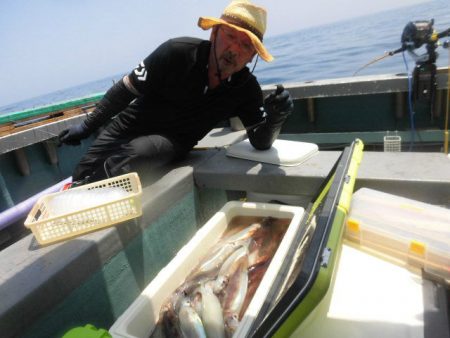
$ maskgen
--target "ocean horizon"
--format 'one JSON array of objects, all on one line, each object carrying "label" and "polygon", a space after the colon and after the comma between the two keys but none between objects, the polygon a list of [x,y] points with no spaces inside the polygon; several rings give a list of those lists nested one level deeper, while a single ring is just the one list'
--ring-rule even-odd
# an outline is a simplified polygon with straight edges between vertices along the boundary
[{"label": "ocean horizon", "polygon": [[[405,26],[410,21],[434,19],[434,27],[437,32],[450,28],[450,0],[435,0],[429,2],[319,26],[312,27],[267,38],[264,42],[268,49],[275,57],[275,61],[271,63],[266,63],[260,60],[257,65],[254,72],[261,85],[310,81],[346,77],[351,77],[357,70],[376,58],[382,56],[385,52],[394,50],[400,47],[400,37]],[[43,106],[104,92],[110,88],[113,83],[132,70],[130,69],[101,79],[81,84],[0,107],[0,115]],[[401,54],[397,54],[379,61],[360,71],[358,75],[367,75],[397,73],[406,73],[407,69]],[[437,51],[440,55],[436,63],[438,67],[448,66],[450,62],[450,50],[439,47]],[[406,53],[409,72],[414,66],[414,60]],[[421,47],[416,53],[425,53],[425,48]]]}]

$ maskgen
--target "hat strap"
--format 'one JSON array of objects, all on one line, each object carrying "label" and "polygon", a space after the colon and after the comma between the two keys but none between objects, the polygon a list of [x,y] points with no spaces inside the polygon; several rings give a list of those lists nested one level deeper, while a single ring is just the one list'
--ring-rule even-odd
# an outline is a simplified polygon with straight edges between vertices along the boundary
[{"label": "hat strap", "polygon": [[248,30],[258,37],[258,38],[262,43],[263,39],[263,34],[258,30],[257,29],[241,19],[231,15],[227,14],[222,14],[221,18],[230,23],[241,27]]}]

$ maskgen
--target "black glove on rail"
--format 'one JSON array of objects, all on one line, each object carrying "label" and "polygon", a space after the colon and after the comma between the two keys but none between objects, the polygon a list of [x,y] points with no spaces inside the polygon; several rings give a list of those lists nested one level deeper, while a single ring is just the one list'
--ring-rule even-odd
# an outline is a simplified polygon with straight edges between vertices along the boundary
[{"label": "black glove on rail", "polygon": [[137,96],[126,88],[123,79],[121,79],[111,87],[97,104],[95,109],[84,121],[79,124],[62,131],[59,135],[60,146],[63,143],[74,146],[80,144],[80,140],[87,138],[96,130],[112,117],[114,116],[127,107],[130,102]]},{"label": "black glove on rail", "polygon": [[87,126],[86,125],[84,121],[76,125],[72,126],[67,129],[63,130],[58,136],[59,145],[63,144],[62,143],[75,146],[76,145],[80,145],[80,141],[90,136],[91,132]]},{"label": "black glove on rail", "polygon": [[277,87],[275,92],[266,97],[264,101],[265,110],[268,115],[268,122],[271,124],[276,124],[283,123],[286,118],[293,112],[294,106],[293,101],[288,91],[280,84]]}]

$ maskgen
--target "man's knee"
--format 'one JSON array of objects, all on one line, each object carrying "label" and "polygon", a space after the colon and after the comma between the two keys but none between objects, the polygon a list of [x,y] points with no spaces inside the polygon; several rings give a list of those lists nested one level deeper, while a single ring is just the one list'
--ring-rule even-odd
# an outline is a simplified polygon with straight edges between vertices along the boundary
[{"label": "man's knee", "polygon": [[176,150],[173,142],[165,137],[158,135],[151,135],[149,136],[142,136],[134,139],[130,142],[130,146],[133,150],[134,155],[138,157],[144,157],[148,159],[159,158],[163,157],[166,158],[174,158],[176,154]]}]

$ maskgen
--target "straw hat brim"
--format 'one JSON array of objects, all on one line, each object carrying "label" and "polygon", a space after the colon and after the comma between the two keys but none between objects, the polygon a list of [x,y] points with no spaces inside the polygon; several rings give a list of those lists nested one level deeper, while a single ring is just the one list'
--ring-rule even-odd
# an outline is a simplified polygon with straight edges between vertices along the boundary
[{"label": "straw hat brim", "polygon": [[273,61],[273,57],[267,50],[263,44],[255,34],[248,30],[239,26],[230,23],[222,19],[217,18],[213,17],[200,17],[198,22],[198,26],[204,30],[208,30],[214,26],[223,24],[242,32],[246,34],[250,39],[255,49],[258,54],[264,61],[269,62]]}]

